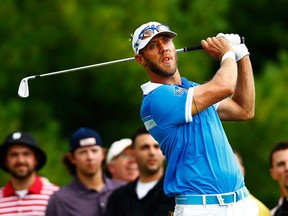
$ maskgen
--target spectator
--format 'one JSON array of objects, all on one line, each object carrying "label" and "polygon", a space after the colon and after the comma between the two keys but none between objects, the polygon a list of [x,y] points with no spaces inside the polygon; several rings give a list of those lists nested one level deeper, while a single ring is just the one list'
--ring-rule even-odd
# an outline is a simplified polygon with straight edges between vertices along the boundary
[{"label": "spectator", "polygon": [[132,144],[132,140],[128,138],[125,138],[120,140],[116,141],[111,145],[107,154],[106,161],[107,169],[112,179],[123,184],[134,181],[139,175],[138,167],[133,154],[133,150],[131,144]]},{"label": "spectator", "polygon": [[138,179],[130,183],[115,190],[110,197],[108,203],[106,216],[167,216],[169,211],[173,211],[175,203],[174,198],[165,196],[163,189],[163,183],[164,163],[165,159],[156,140],[144,129],[139,129],[132,138],[132,146],[134,150],[135,158],[138,165],[140,175]]},{"label": "spectator", "polygon": [[0,188],[0,216],[11,216],[34,215],[41,216],[45,215],[46,207],[49,198],[59,187],[49,182],[48,178],[40,177],[37,172],[45,165],[47,157],[44,151],[39,148],[38,144],[32,135],[26,132],[17,131],[10,134],[5,140],[0,149],[0,168],[9,173],[11,177],[7,184]]},{"label": "spectator", "polygon": [[288,188],[288,141],[282,141],[284,142],[279,142],[271,151],[269,157],[270,172],[272,179],[278,182],[280,193],[280,198],[277,206],[272,209],[271,211],[271,215],[276,216],[288,216],[288,204],[287,200]]},{"label": "spectator", "polygon": [[[258,211],[258,216],[271,216],[270,211],[264,204],[250,193],[249,192],[249,196],[251,199],[249,201],[251,205],[249,208],[256,208],[257,213]],[[245,169],[242,157],[238,151],[234,150],[234,153],[236,157],[236,159],[238,163],[243,174],[244,177],[245,173]]]},{"label": "spectator", "polygon": [[70,152],[65,156],[63,160],[69,171],[74,177],[72,181],[67,185],[63,187],[52,195],[50,199],[47,208],[46,216],[67,216],[65,215],[74,216],[100,216],[104,214],[106,206],[106,202],[109,196],[114,189],[120,185],[114,183],[107,177],[103,174],[102,167],[105,157],[105,149],[103,148],[103,144],[99,134],[95,131],[89,128],[82,127],[75,131],[70,140]]}]

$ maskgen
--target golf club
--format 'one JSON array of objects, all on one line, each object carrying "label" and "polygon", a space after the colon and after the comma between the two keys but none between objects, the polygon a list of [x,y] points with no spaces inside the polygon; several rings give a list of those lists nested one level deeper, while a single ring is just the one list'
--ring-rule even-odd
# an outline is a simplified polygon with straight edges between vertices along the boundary
[{"label": "golf club", "polygon": [[[106,62],[90,65],[80,67],[69,69],[53,72],[42,74],[29,76],[22,79],[19,86],[18,90],[18,94],[20,97],[25,98],[29,96],[29,90],[28,81],[31,79],[42,78],[40,77],[51,76],[66,73],[75,71],[88,69],[92,68],[97,67],[114,64],[123,62],[127,62],[135,60],[134,56],[129,58],[127,58]],[[176,52],[188,52],[194,50],[198,50],[203,49],[201,45],[196,45],[194,46],[181,48],[176,50]]]},{"label": "golf club", "polygon": [[[18,91],[18,95],[23,98],[25,98],[29,96],[29,88],[28,83],[29,79],[34,79],[43,77],[47,76],[51,76],[61,74],[75,71],[88,69],[92,68],[97,67],[114,64],[118,63],[132,61],[136,59],[133,57],[129,57],[131,58],[126,58],[112,61],[106,62],[90,65],[80,67],[53,72],[42,74],[29,76],[22,79],[19,86]],[[188,52],[190,51],[203,49],[204,48],[200,45],[196,45],[194,46],[181,48],[176,50],[177,54],[179,52]],[[245,42],[245,38],[243,37],[241,37],[241,43],[243,43]]]}]

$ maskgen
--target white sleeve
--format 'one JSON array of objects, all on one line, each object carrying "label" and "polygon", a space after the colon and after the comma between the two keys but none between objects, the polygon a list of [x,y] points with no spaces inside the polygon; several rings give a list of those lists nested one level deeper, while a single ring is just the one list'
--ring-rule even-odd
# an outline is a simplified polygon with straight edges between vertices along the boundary
[{"label": "white sleeve", "polygon": [[[190,87],[187,93],[186,107],[185,114],[186,122],[192,122],[193,119],[192,114],[192,107],[194,92],[194,87],[191,88]],[[217,110],[221,102],[220,100],[219,102],[218,102],[214,104],[213,105],[215,109],[216,110]]]},{"label": "white sleeve", "polygon": [[185,111],[185,116],[186,122],[192,122],[193,118],[192,117],[192,102],[193,98],[194,86],[193,88],[189,88],[187,94],[186,104]]},{"label": "white sleeve", "polygon": [[218,102],[213,105],[216,111],[217,111],[218,108],[221,102],[220,100],[219,102]]}]

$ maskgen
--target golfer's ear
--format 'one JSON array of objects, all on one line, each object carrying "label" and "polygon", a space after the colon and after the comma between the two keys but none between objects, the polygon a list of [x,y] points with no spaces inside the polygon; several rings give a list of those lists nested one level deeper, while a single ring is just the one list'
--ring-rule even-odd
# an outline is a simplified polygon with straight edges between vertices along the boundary
[{"label": "golfer's ear", "polygon": [[138,63],[142,65],[145,65],[146,62],[145,61],[141,54],[137,54],[136,56],[135,54],[135,58]]}]

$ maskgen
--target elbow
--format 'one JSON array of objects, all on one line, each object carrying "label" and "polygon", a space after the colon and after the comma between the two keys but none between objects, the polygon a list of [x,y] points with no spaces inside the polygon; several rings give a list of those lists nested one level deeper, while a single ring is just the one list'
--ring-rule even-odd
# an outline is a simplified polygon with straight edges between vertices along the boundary
[{"label": "elbow", "polygon": [[232,79],[228,79],[226,80],[222,80],[222,83],[220,85],[226,90],[223,90],[227,93],[226,94],[228,97],[233,95],[235,93],[236,85],[236,79],[234,82]]},{"label": "elbow", "polygon": [[251,120],[254,118],[255,114],[254,108],[249,111],[245,112],[244,116],[243,114],[242,117],[242,121],[246,121]]},{"label": "elbow", "polygon": [[243,120],[244,121],[252,120],[254,117],[254,115],[246,115]]},{"label": "elbow", "polygon": [[255,117],[255,113],[253,108],[253,112],[252,110],[247,116],[247,120],[250,120],[254,118]]},{"label": "elbow", "polygon": [[227,84],[225,87],[226,98],[227,97],[229,97],[233,95],[235,90],[235,85],[231,84]]}]

